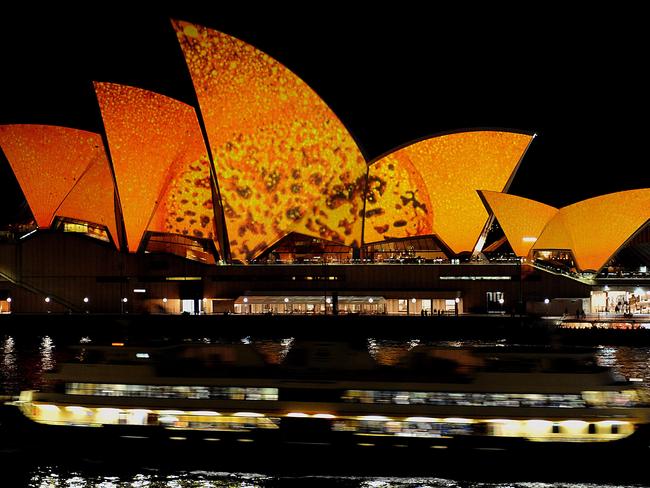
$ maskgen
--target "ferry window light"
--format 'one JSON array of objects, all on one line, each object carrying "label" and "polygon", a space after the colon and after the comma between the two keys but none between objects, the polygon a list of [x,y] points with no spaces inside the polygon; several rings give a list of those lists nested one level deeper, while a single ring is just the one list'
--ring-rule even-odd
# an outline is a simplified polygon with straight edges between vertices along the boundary
[{"label": "ferry window light", "polygon": [[219,387],[197,386],[148,385],[104,384],[82,383],[67,383],[65,393],[73,395],[108,396],[125,397],[168,398],[245,400],[258,401],[278,401],[278,389],[263,387]]},{"label": "ferry window light", "polygon": [[453,392],[419,392],[380,390],[346,390],[341,397],[345,402],[378,404],[382,403],[405,404],[417,404],[475,406],[528,407],[552,407],[575,408],[585,408],[588,403],[578,394],[533,394],[507,393],[475,393]]}]

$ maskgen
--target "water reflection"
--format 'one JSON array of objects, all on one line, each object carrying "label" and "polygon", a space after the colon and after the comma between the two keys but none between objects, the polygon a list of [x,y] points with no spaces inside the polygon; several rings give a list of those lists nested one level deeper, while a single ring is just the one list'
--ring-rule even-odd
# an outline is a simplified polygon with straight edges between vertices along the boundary
[{"label": "water reflection", "polygon": [[467,481],[430,477],[398,477],[316,476],[295,477],[287,476],[270,476],[258,474],[194,471],[162,474],[157,472],[115,476],[89,475],[77,472],[69,473],[61,472],[56,468],[39,468],[30,478],[30,487],[39,488],[88,488],[92,487],[107,488],[261,488],[289,487],[312,488],[328,487],[347,488],[595,488],[608,487],[631,488],[637,485],[615,485],[595,483],[576,483],[512,482],[504,483]]},{"label": "water reflection", "polygon": [[280,364],[283,362],[295,341],[294,337],[284,338],[278,341],[274,340],[256,340],[252,341],[250,337],[246,337],[247,342],[241,341],[247,344],[252,344],[257,351],[264,356],[265,360],[270,364]]},{"label": "water reflection", "polygon": [[0,385],[0,392],[5,393],[14,390],[17,385],[17,363],[15,343],[14,337],[6,336],[2,342],[1,355],[1,371],[2,385]]},{"label": "water reflection", "polygon": [[55,364],[54,350],[55,346],[52,338],[48,336],[44,336],[41,341],[39,348],[40,366],[41,372],[46,372],[54,369],[56,362]]},{"label": "water reflection", "polygon": [[643,386],[645,389],[650,390],[650,347],[608,346],[601,346],[597,349],[596,358],[599,365],[612,368],[614,373],[627,379],[631,378],[641,380],[639,384]]},{"label": "water reflection", "polygon": [[281,486],[273,478],[264,475],[244,473],[216,473],[199,471],[171,473],[144,473],[116,476],[105,476],[74,472],[67,473],[56,468],[47,467],[37,469],[29,478],[29,487],[38,488],[89,488],[93,487],[104,488],[212,488],[260,488],[272,486]]},{"label": "water reflection", "polygon": [[[41,385],[42,374],[56,368],[56,344],[52,337],[44,336],[35,343],[24,340],[18,345],[14,336],[5,336],[0,343],[0,394],[18,394],[20,389],[37,388]],[[596,351],[596,358],[599,365],[612,368],[615,373],[626,378],[637,378],[641,386],[650,390],[650,347],[608,346],[599,346]],[[507,348],[509,344],[478,341],[461,341],[429,343],[418,339],[402,340],[387,340],[376,338],[367,338],[368,353],[381,365],[395,365],[411,350],[418,346],[434,345],[452,347],[469,347],[502,346]],[[291,337],[276,340],[251,338],[247,336],[241,341],[250,344],[272,364],[280,364],[295,343],[295,339]],[[220,343],[219,339],[206,337],[201,340],[206,343]],[[90,337],[82,337],[79,343],[92,343]]]}]

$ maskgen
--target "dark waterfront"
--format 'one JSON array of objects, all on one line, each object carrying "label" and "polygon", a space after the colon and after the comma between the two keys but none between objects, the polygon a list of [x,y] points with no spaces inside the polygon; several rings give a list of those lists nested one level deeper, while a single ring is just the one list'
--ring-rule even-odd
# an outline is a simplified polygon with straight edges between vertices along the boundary
[{"label": "dark waterfront", "polygon": [[[5,469],[3,486],[58,487],[151,487],[321,487],[325,486],[371,488],[414,487],[514,487],[531,488],[554,487],[647,486],[647,478],[637,465],[630,475],[630,466],[611,465],[592,477],[586,468],[592,460],[575,459],[576,465],[582,468],[575,472],[544,470],[532,474],[490,470],[489,461],[468,462],[469,468],[457,464],[453,469],[438,461],[380,458],[355,471],[353,460],[342,474],[337,470],[327,473],[327,453],[323,454],[318,471],[310,471],[309,463],[293,471],[286,459],[281,463],[253,456],[249,468],[242,462],[234,470],[224,470],[204,458],[195,465],[170,465],[122,459],[118,456],[107,462],[61,455],[50,461],[46,456],[41,460],[24,459],[5,451],[0,454]],[[594,345],[598,364],[612,368],[615,373],[626,378],[635,378],[645,389],[650,390],[650,350],[646,337],[629,331],[605,335],[603,331],[566,331],[558,333],[536,327],[518,328],[505,322],[493,321],[494,327],[477,329],[474,323],[467,322],[454,337],[446,323],[434,334],[424,332],[422,320],[402,321],[401,334],[370,335],[364,325],[350,332],[350,339],[367,348],[371,356],[381,364],[393,364],[406,352],[419,345],[443,345],[449,347],[502,347],[506,349],[516,345],[537,344],[558,345],[564,342]],[[68,345],[108,343],[112,340],[125,340],[143,344],[147,335],[152,343],[198,341],[213,344],[239,342],[250,344],[263,354],[282,356],[291,345],[295,336],[288,334],[263,335],[254,323],[255,334],[209,334],[203,326],[195,328],[181,327],[171,334],[172,326],[161,327],[157,335],[150,329],[139,329],[124,321],[109,334],[91,332],[91,328],[76,323],[64,330],[49,327],[65,318],[44,317],[37,334],[28,334],[14,322],[0,331],[0,395],[13,396],[26,389],[39,389],[44,373],[54,368]],[[295,334],[297,326],[310,322],[310,317],[296,318],[285,329]],[[63,440],[60,446],[46,446],[44,450],[67,449]],[[395,463],[394,475],[385,469],[391,462]],[[640,345],[631,345],[632,337],[638,337]],[[629,463],[636,463],[644,457],[640,454]],[[98,318],[99,324],[116,318]],[[309,336],[318,335],[312,330]]]}]

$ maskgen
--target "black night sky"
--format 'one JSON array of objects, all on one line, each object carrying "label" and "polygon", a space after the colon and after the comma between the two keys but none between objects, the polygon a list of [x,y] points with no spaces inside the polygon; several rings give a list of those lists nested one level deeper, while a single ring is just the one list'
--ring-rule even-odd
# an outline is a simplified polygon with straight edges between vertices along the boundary
[{"label": "black night sky", "polygon": [[[648,117],[647,43],[639,12],[614,13],[610,11],[476,10],[470,5],[422,10],[421,2],[397,11],[367,6],[362,11],[348,12],[349,4],[325,3],[320,11],[304,12],[276,5],[259,10],[251,5],[227,9],[212,1],[207,8],[198,3],[192,7],[157,7],[138,11],[107,2],[102,9],[58,8],[47,11],[35,9],[3,16],[0,32],[0,123],[42,123],[100,131],[102,126],[92,87],[92,80],[119,82],[149,89],[196,105],[192,84],[168,18],[172,17],[195,22],[229,33],[269,53],[306,81],[330,106],[349,129],[369,160],[410,141],[441,132],[469,128],[506,128],[538,133],[509,191],[559,207],[592,196],[621,190],[650,186],[646,160]],[[6,161],[0,154],[0,225],[19,216],[21,195]]]}]

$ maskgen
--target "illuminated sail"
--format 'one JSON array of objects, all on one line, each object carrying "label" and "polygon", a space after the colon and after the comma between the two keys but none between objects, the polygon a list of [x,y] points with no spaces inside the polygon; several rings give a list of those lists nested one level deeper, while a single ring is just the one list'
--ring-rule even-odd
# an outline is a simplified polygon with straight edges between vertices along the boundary
[{"label": "illuminated sail", "polygon": [[548,223],[557,213],[558,209],[533,200],[509,194],[491,191],[479,191],[487,206],[494,214],[505,234],[507,239],[516,255],[522,257],[526,257]]},{"label": "illuminated sail", "polygon": [[230,244],[232,257],[244,261],[252,259],[288,233],[296,232],[354,246],[360,245],[366,165],[363,156],[349,133],[327,105],[300,79],[277,61],[250,45],[220,32],[185,22],[173,21],[196,90],[214,159]]},{"label": "illuminated sail", "polygon": [[436,234],[455,252],[472,251],[489,216],[476,192],[480,189],[502,191],[506,189],[533,136],[519,133],[496,131],[473,131],[456,133],[434,137],[406,146],[378,160],[370,166],[369,175],[364,242],[375,242],[390,238],[398,238],[431,234]]},{"label": "illuminated sail", "polygon": [[133,87],[109,83],[94,83],[106,131],[122,209],[129,250],[134,253],[138,248],[146,230],[179,234],[199,238],[215,238],[215,228],[210,165],[194,109],[189,105],[153,92]]}]

